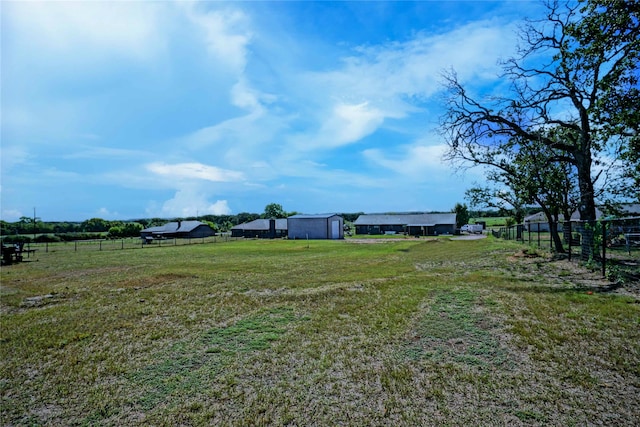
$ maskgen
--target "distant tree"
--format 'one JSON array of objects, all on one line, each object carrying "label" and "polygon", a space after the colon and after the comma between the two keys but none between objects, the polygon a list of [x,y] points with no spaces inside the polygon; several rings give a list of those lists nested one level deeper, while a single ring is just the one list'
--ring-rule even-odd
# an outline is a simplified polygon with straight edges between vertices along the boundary
[{"label": "distant tree", "polygon": [[214,231],[215,232],[219,231],[219,228],[218,224],[212,221],[203,221],[203,222],[211,227]]},{"label": "distant tree", "polygon": [[235,220],[236,224],[240,224],[252,221],[261,217],[260,216],[259,214],[245,212],[241,212],[236,215],[237,219]]},{"label": "distant tree", "polygon": [[128,222],[123,225],[122,236],[125,237],[138,237],[140,236],[140,232],[144,229],[143,225],[137,222]]},{"label": "distant tree", "polygon": [[264,218],[285,218],[287,215],[282,206],[282,205],[275,203],[271,203],[267,205],[266,206],[264,212],[262,216]]},{"label": "distant tree", "polygon": [[[524,203],[518,195],[512,190],[503,185],[498,182],[491,180],[492,174],[488,174],[487,179],[495,182],[494,186],[476,186],[469,189],[465,192],[465,198],[472,207],[491,208],[498,209],[496,210],[485,211],[486,216],[510,216],[514,218],[517,223],[522,223],[525,215]],[[506,215],[500,215],[500,213],[506,213]]]},{"label": "distant tree", "polygon": [[466,204],[456,203],[455,207],[453,208],[452,212],[456,214],[456,227],[459,228],[468,223],[470,217],[468,208]]},{"label": "distant tree", "polygon": [[109,228],[108,233],[108,237],[111,238],[118,238],[123,237],[123,230],[121,226],[113,226]]},{"label": "distant tree", "polygon": [[[564,153],[540,142],[532,141],[526,144],[521,144],[518,137],[514,137],[512,144],[518,148],[498,153],[492,150],[477,151],[474,155],[475,162],[491,167],[486,176],[488,181],[495,183],[497,187],[474,188],[466,193],[473,203],[480,203],[506,210],[512,206],[514,220],[518,223],[522,222],[524,214],[524,206],[534,204],[540,207],[548,221],[554,246],[558,252],[564,252],[558,229],[559,214],[569,217],[577,205],[578,196],[576,184],[575,168],[569,163],[563,162]],[[560,128],[541,132],[544,138],[562,140],[566,137],[567,132]]]},{"label": "distant tree", "polygon": [[229,220],[228,220],[218,225],[221,232],[227,232],[235,225]]},{"label": "distant tree", "polygon": [[354,222],[359,216],[364,214],[364,212],[359,212],[357,213],[343,213],[342,215],[345,221],[352,222]]},{"label": "distant tree", "polygon": [[88,232],[103,232],[108,231],[109,227],[109,223],[103,219],[99,218],[92,218],[85,221],[81,224],[81,231]]},{"label": "distant tree", "polygon": [[7,222],[8,221],[0,220],[0,234],[4,236],[5,235],[12,235],[17,233],[17,228],[16,224]]}]

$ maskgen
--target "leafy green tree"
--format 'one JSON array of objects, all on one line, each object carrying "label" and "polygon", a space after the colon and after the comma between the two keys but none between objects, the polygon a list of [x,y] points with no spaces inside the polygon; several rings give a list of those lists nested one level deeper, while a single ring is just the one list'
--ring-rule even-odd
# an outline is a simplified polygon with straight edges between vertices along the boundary
[{"label": "leafy green tree", "polygon": [[219,231],[219,227],[218,224],[212,221],[203,221],[203,222],[211,227],[214,231],[214,232],[218,232]]},{"label": "leafy green tree", "polygon": [[[566,28],[566,33],[576,41],[577,47],[574,52],[574,60],[583,64],[583,68],[601,72],[601,77],[594,86],[595,96],[588,101],[594,101],[596,105],[589,111],[593,129],[599,134],[599,140],[614,143],[620,155],[621,179],[617,181],[616,194],[626,199],[633,198],[640,201],[640,108],[639,68],[640,52],[640,2],[623,0],[582,0],[580,4],[581,19],[571,22]],[[611,69],[606,69],[607,64],[611,64]]]},{"label": "leafy green tree", "polygon": [[88,232],[104,232],[109,230],[109,226],[108,222],[103,219],[97,218],[92,218],[83,222],[80,227],[81,231]]},{"label": "leafy green tree", "polygon": [[[503,62],[504,77],[512,82],[510,96],[483,98],[470,95],[452,70],[445,77],[450,96],[441,125],[449,150],[447,157],[451,160],[482,164],[482,157],[490,153],[495,159],[534,144],[542,145],[564,153],[558,160],[574,166],[580,198],[578,207],[582,220],[592,224],[596,219],[596,194],[592,169],[599,159],[613,152],[624,152],[629,147],[633,137],[613,137],[621,129],[638,129],[637,116],[624,112],[637,98],[639,28],[638,21],[640,2],[587,0],[580,2],[548,3],[544,21],[530,21],[523,27],[518,55]],[[582,251],[583,260],[590,258],[594,253],[592,227],[585,227]],[[550,126],[565,129],[565,139],[559,140],[539,131]],[[615,12],[628,14],[623,18],[617,18]]]},{"label": "leafy green tree", "polygon": [[[501,183],[501,180],[495,174],[490,172],[487,176],[488,180],[495,182],[495,185],[476,186],[469,189],[465,192],[465,198],[473,208],[496,209],[498,210],[485,212],[486,215],[502,216],[499,212],[505,212],[510,216],[519,224],[523,222],[525,214],[525,204],[521,197],[514,191]],[[497,179],[491,179],[494,175]]]},{"label": "leafy green tree", "polygon": [[14,223],[10,223],[6,221],[2,220],[0,220],[0,231],[1,235],[12,235],[17,233],[17,227]]},{"label": "leafy green tree", "polygon": [[242,212],[237,214],[236,224],[240,224],[252,221],[256,219],[260,218],[260,215],[252,213],[244,212]]},{"label": "leafy green tree", "polygon": [[[558,228],[560,213],[568,221],[576,207],[579,199],[575,169],[571,164],[560,161],[564,154],[544,144],[534,143],[525,145],[515,156],[511,168],[503,170],[507,183],[527,205],[534,203],[541,208],[549,224],[552,241],[557,252],[563,253],[564,251]],[[545,132],[545,136],[552,138],[561,139],[567,132],[560,128]],[[555,134],[555,130],[560,132]]]},{"label": "leafy green tree", "polygon": [[456,227],[459,228],[468,223],[470,217],[468,208],[466,204],[456,203],[455,207],[453,208],[452,212],[456,214]]},{"label": "leafy green tree", "polygon": [[[574,196],[576,196],[575,185],[576,179],[570,164],[561,162],[564,153],[553,149],[542,143],[519,144],[518,138],[512,138],[513,149],[500,154],[490,150],[482,152],[477,151],[475,155],[476,161],[491,168],[487,173],[487,180],[494,183],[496,187],[477,187],[467,191],[467,198],[474,204],[483,204],[505,210],[511,205],[514,221],[521,223],[524,218],[524,206],[534,204],[540,207],[548,221],[554,246],[558,252],[565,252],[558,230],[559,214],[564,214],[568,219],[575,208]],[[559,138],[564,132],[555,135],[551,132],[544,132],[545,137]]]},{"label": "leafy green tree", "polygon": [[264,212],[262,216],[264,218],[285,218],[287,215],[282,206],[282,205],[275,203],[271,203],[267,205],[266,206]]},{"label": "leafy green tree", "polygon": [[108,233],[108,237],[112,238],[116,238],[123,237],[123,230],[121,226],[113,226],[109,228]]}]

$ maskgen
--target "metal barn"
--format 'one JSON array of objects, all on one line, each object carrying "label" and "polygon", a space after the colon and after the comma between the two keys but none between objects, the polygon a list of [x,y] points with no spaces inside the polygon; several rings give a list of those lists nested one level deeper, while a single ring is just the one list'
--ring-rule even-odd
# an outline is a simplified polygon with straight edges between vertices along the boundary
[{"label": "metal barn", "polygon": [[316,215],[295,215],[287,218],[288,235],[289,239],[344,239],[344,219],[340,216],[336,214],[318,214]]}]

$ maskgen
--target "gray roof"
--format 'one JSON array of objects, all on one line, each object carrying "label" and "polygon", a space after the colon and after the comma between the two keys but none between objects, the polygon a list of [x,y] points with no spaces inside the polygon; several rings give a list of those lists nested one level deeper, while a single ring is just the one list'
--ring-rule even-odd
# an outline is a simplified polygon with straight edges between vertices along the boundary
[{"label": "gray roof", "polygon": [[[546,223],[547,221],[546,215],[542,212],[539,212],[528,216],[523,219],[524,223]],[[560,214],[559,215],[559,221],[564,221],[564,215]],[[573,220],[573,215],[572,218]]]},{"label": "gray roof", "polygon": [[304,214],[299,214],[291,216],[288,218],[299,219],[307,219],[322,218],[326,219],[334,216],[338,216],[339,215],[334,213],[330,213],[328,214],[314,214],[310,215]]},{"label": "gray roof", "polygon": [[412,225],[416,226],[423,225],[450,224],[455,226],[456,222],[456,213],[429,213],[427,214],[368,214],[359,216],[354,223],[354,225]]},{"label": "gray roof", "polygon": [[[232,230],[262,230],[269,231],[269,219],[257,219],[252,221],[240,224],[233,227],[232,226]],[[275,226],[276,230],[287,230],[287,221],[286,217],[281,219],[275,219],[276,223]]]},{"label": "gray roof", "polygon": [[198,221],[182,221],[178,222],[170,222],[165,224],[161,226],[152,227],[142,230],[142,232],[161,234],[164,233],[189,232],[193,230],[202,225],[208,225]]},{"label": "gray roof", "polygon": [[[615,217],[620,219],[629,217],[640,216],[640,204],[623,204],[619,206],[621,215]],[[546,223],[547,219],[543,212],[538,212],[538,213],[530,215],[524,218],[524,223],[538,223],[536,222]],[[571,221],[580,221],[581,215],[577,209],[571,216]],[[596,219],[600,219],[604,216],[608,218],[608,216],[605,216],[600,208],[596,206]],[[564,222],[564,216],[560,213],[559,216],[558,221]]]}]

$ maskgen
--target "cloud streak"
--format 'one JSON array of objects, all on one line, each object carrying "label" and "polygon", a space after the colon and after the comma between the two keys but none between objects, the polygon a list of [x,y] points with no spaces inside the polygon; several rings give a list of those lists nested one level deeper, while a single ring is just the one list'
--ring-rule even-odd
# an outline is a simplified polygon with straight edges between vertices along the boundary
[{"label": "cloud streak", "polygon": [[146,169],[151,172],[160,176],[178,180],[201,180],[215,182],[225,182],[240,181],[244,180],[244,174],[241,172],[223,169],[213,166],[206,165],[199,163],[189,163],[169,164],[160,162],[152,163],[146,165]]}]

